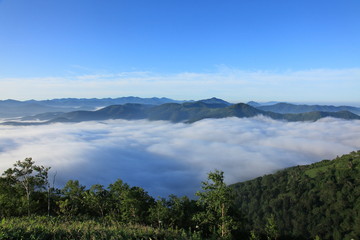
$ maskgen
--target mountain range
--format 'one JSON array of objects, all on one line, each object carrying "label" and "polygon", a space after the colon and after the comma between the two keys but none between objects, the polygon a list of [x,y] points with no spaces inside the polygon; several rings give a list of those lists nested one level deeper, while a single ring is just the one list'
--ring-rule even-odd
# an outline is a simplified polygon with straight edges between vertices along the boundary
[{"label": "mountain range", "polygon": [[[114,119],[137,120],[141,119],[154,120],[164,120],[174,122],[180,122],[191,123],[208,118],[217,118],[236,117],[240,118],[261,115],[277,120],[292,121],[315,121],[325,117],[330,117],[346,119],[350,120],[355,119],[360,119],[360,116],[348,111],[331,112],[317,111],[302,113],[288,113],[284,114],[270,111],[266,111],[256,108],[244,103],[232,104],[220,99],[214,98],[204,100],[178,103],[167,103],[156,105],[132,103],[128,103],[120,105],[113,105],[93,111],[73,111],[65,113],[59,112],[46,113],[29,117],[22,118],[23,121],[9,121],[2,124],[15,125],[24,125],[45,124],[59,122],[77,122]],[[25,120],[34,122],[23,122]],[[43,122],[38,122],[40,120]]]},{"label": "mountain range", "polygon": [[254,103],[256,102],[252,102],[249,104],[259,109],[264,111],[268,111],[285,114],[286,113],[302,113],[318,111],[327,112],[331,112],[348,111],[359,115],[360,113],[360,108],[356,107],[348,106],[343,106],[321,105],[299,105],[288,103],[283,102],[266,105],[261,105]]},{"label": "mountain range", "polygon": [[41,101],[33,100],[24,101],[10,100],[0,100],[0,118],[9,118],[20,117],[51,112],[67,112],[79,110],[95,110],[95,109],[112,105],[116,105],[130,103],[158,105],[166,103],[180,103],[185,101],[179,101],[167,98],[145,98],[135,97],[129,96],[131,97],[109,98],[98,99],[96,98],[89,99],[81,98],[69,98],[46,100],[39,100]]}]

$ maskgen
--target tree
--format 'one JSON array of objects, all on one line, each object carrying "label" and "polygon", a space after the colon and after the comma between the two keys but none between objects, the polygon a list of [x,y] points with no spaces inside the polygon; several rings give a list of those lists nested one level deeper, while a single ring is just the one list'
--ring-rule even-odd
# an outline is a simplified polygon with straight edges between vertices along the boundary
[{"label": "tree", "polygon": [[110,197],[112,204],[113,213],[113,217],[127,223],[143,223],[148,221],[149,208],[155,204],[155,200],[143,189],[139,187],[131,187],[119,179],[114,183],[109,185],[108,190],[109,188]]},{"label": "tree", "polygon": [[122,218],[125,222],[134,224],[136,223],[140,223],[142,224],[148,221],[148,214],[150,207],[155,203],[154,199],[150,196],[148,194],[143,188],[139,187],[132,187],[125,192],[124,197],[122,203]]},{"label": "tree", "polygon": [[151,207],[149,211],[149,217],[152,223],[153,224],[158,226],[159,228],[162,227],[166,228],[169,227],[176,229],[189,229],[195,227],[194,222],[192,220],[192,216],[194,215],[198,208],[196,204],[196,201],[192,200],[185,196],[180,198],[175,195],[171,194],[167,199],[158,197],[160,198]]},{"label": "tree", "polygon": [[173,216],[170,216],[170,210],[168,205],[168,201],[164,198],[159,198],[156,202],[149,210],[149,218],[153,224],[157,225],[159,227],[157,228],[168,227],[169,221],[169,219]]},{"label": "tree", "polygon": [[21,212],[21,193],[17,190],[19,190],[15,184],[16,184],[15,180],[6,178],[0,177],[0,218],[5,217],[17,215]]},{"label": "tree", "polygon": [[198,208],[195,201],[190,200],[189,198],[185,196],[181,197],[180,198],[174,195],[169,195],[168,205],[170,209],[170,225],[174,228],[179,228],[188,229],[196,226],[193,224],[192,217]]},{"label": "tree", "polygon": [[268,240],[272,240],[272,239],[276,240],[279,234],[278,235],[278,230],[276,224],[274,215],[271,215],[268,219],[267,217],[267,222],[265,228],[265,230],[267,237]]},{"label": "tree", "polygon": [[231,235],[231,230],[236,228],[235,222],[229,214],[229,210],[233,203],[233,194],[232,189],[227,186],[224,182],[223,172],[215,169],[215,172],[210,172],[208,175],[208,181],[202,183],[202,192],[197,192],[196,195],[199,196],[198,205],[204,208],[204,211],[199,213],[194,216],[195,220],[199,222],[202,225],[206,225],[209,227],[209,231],[214,234],[218,233],[221,238],[229,238]]},{"label": "tree", "polygon": [[84,194],[84,199],[85,203],[87,206],[87,208],[95,214],[99,216],[104,217],[108,206],[108,195],[109,195],[107,190],[103,188],[103,186],[99,184],[96,184],[91,186],[89,190],[87,190]]},{"label": "tree", "polygon": [[77,180],[69,180],[66,184],[62,190],[63,200],[60,200],[59,203],[60,211],[65,214],[71,216],[73,216],[79,214],[84,211],[84,201],[83,197],[84,197],[85,186],[80,185],[79,181]]},{"label": "tree", "polygon": [[112,211],[111,212],[111,216],[116,219],[122,221],[122,213],[124,202],[125,197],[127,192],[129,191],[130,187],[127,183],[124,183],[121,179],[117,179],[113,184],[110,184],[108,188],[110,196],[111,207]]},{"label": "tree", "polygon": [[30,215],[30,206],[31,194],[37,189],[43,189],[48,182],[48,172],[50,169],[50,167],[46,168],[43,166],[38,166],[34,164],[35,162],[30,158],[25,158],[25,161],[18,161],[14,164],[14,168],[10,168],[5,171],[3,175],[7,178],[11,179],[21,186],[25,191],[27,210],[28,215]]}]

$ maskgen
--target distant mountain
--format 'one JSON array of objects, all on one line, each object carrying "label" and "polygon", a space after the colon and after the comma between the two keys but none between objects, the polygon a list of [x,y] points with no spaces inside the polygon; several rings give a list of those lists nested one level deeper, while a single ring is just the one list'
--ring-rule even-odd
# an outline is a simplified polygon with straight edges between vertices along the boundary
[{"label": "distant mountain", "polygon": [[98,108],[113,105],[117,105],[129,103],[134,103],[150,105],[158,105],[166,103],[181,103],[185,101],[179,101],[167,98],[150,98],[128,97],[122,97],[120,98],[106,98],[100,99],[94,98],[90,99],[78,98],[71,98],[57,99],[36,101],[36,100],[21,101],[11,100],[6,100],[0,101],[0,118],[4,118],[21,117],[46,113],[45,115],[49,113],[58,112],[69,112],[79,110],[94,110]]},{"label": "distant mountain", "polygon": [[[190,123],[209,118],[217,118],[236,117],[240,118],[249,117],[260,115],[266,116],[273,119],[289,121],[315,121],[321,118],[330,117],[346,119],[360,119],[360,116],[347,111],[337,112],[313,112],[297,114],[283,114],[260,110],[249,105],[242,103],[226,106],[226,104],[219,101],[207,101],[201,100],[196,102],[174,103],[169,103],[158,105],[133,104],[115,105],[110,106],[94,111],[76,111],[60,114],[55,114],[55,117],[45,122],[42,124],[58,122],[72,122],[91,121],[113,119],[119,119],[134,120],[138,119],[159,120],[164,120],[174,122],[183,122]],[[3,124],[18,125],[22,122],[7,122]],[[28,125],[31,124],[27,122],[24,124]],[[50,114],[43,116],[52,116]]]},{"label": "distant mountain", "polygon": [[49,112],[45,113],[38,114],[31,116],[27,116],[20,118],[22,122],[23,121],[44,121],[56,118],[64,114],[64,112]]},{"label": "distant mountain", "polygon": [[342,106],[320,105],[299,105],[287,103],[275,103],[277,104],[262,106],[264,105],[254,106],[257,108],[264,111],[268,111],[285,114],[286,113],[302,113],[318,111],[325,112],[331,112],[348,111],[356,114],[360,114],[360,108],[349,106]]},{"label": "distant mountain", "polygon": [[[73,122],[90,121],[96,120],[119,119],[124,119],[128,120],[145,119],[147,116],[147,111],[152,105],[137,104],[130,103],[122,105],[114,105],[107,107],[101,109],[96,111],[78,111],[66,113],[57,117],[60,119],[68,119],[69,122]],[[56,118],[51,121],[56,122]]]},{"label": "distant mountain", "polygon": [[0,101],[0,118],[5,118],[20,117],[48,112],[59,112],[74,111],[75,109],[76,108],[62,107],[51,107],[35,102],[30,102],[24,101],[26,102],[10,100],[6,100],[4,101]]},{"label": "distant mountain", "polygon": [[218,98],[213,97],[213,98],[201,100],[198,101],[201,102],[208,104],[216,105],[220,106],[218,107],[224,106],[224,107],[232,105],[232,104],[228,102]]},{"label": "distant mountain", "polygon": [[322,239],[357,239],[360,235],[360,151],[344,155],[333,160],[326,160],[309,165],[292,167],[280,171],[274,174],[267,175],[248,181],[231,185],[235,189],[236,203],[237,207],[244,216],[247,216],[248,223],[245,227],[249,230],[256,230],[260,231],[266,228],[268,219],[273,219],[273,224],[277,226],[281,231],[282,239],[316,239],[317,234]]},{"label": "distant mountain", "polygon": [[315,112],[310,112],[294,114],[282,114],[284,119],[288,121],[314,121],[327,117],[339,118],[349,120],[356,120],[360,119],[360,116],[351,112],[347,111],[332,112],[314,111]]},{"label": "distant mountain", "polygon": [[253,101],[250,101],[246,103],[249,105],[255,107],[264,106],[273,105],[278,103],[280,103],[275,101],[265,102],[261,102],[261,103]]},{"label": "distant mountain", "polygon": [[[95,120],[118,119],[135,120],[139,119],[160,120],[165,120],[173,122],[193,122],[205,118],[214,117],[219,116],[218,109],[222,109],[227,108],[222,105],[216,103],[212,104],[208,104],[201,101],[195,102],[188,102],[180,104],[178,103],[168,103],[156,106],[140,104],[134,104],[114,105],[95,111],[76,111],[63,114],[57,117],[63,120],[66,119],[70,122],[91,121]],[[56,122],[56,119],[52,119],[52,122]]]},{"label": "distant mountain", "polygon": [[129,96],[130,97],[110,98],[105,98],[101,99],[93,98],[89,99],[83,98],[68,98],[60,99],[46,100],[38,101],[39,103],[44,104],[48,106],[75,107],[94,107],[92,108],[103,107],[113,105],[117,105],[131,103],[141,104],[158,105],[166,103],[180,103],[185,101],[180,101],[167,98],[159,98],[155,97],[151,98],[144,98]]}]

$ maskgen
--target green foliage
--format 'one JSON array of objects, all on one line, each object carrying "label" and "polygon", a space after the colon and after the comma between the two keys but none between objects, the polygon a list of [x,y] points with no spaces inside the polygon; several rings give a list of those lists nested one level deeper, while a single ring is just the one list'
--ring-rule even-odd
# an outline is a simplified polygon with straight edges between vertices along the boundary
[{"label": "green foliage", "polygon": [[0,217],[17,216],[21,214],[22,210],[22,202],[21,200],[22,194],[19,190],[15,179],[4,178],[0,178]]},{"label": "green foliage", "polygon": [[169,197],[168,204],[170,208],[170,221],[169,226],[173,228],[194,229],[196,225],[195,224],[192,220],[193,215],[198,211],[198,208],[196,204],[196,201],[192,200],[191,201],[188,197],[184,196],[180,198],[174,195],[170,195]]},{"label": "green foliage", "polygon": [[267,220],[267,222],[265,226],[265,230],[267,237],[268,240],[272,240],[272,239],[276,240],[278,237],[278,230],[275,222],[275,218],[274,215],[271,215]]},{"label": "green foliage", "polygon": [[153,226],[157,226],[159,228],[163,228],[164,226],[166,227],[170,225],[170,217],[171,219],[170,210],[167,200],[164,198],[159,198],[156,202],[149,210],[149,217],[150,221]]},{"label": "green foliage", "polygon": [[90,187],[90,189],[85,192],[83,198],[84,203],[86,207],[92,215],[98,216],[100,217],[104,217],[108,210],[109,204],[108,200],[108,196],[109,194],[107,190],[103,188],[103,186],[99,184],[95,184]]},{"label": "green foliage", "polygon": [[126,222],[142,224],[146,223],[148,218],[148,212],[150,207],[153,203],[154,201],[152,197],[140,187],[133,187],[129,189],[124,193],[124,197],[122,200],[122,204],[121,208],[122,212],[122,220]]},{"label": "green foliage", "polygon": [[227,186],[224,182],[223,172],[215,169],[215,172],[210,172],[208,175],[208,182],[202,182],[202,192],[197,192],[196,195],[199,196],[198,205],[202,207],[205,210],[199,213],[194,216],[194,219],[208,231],[213,234],[218,234],[222,238],[228,238],[231,234],[231,230],[235,229],[236,227],[235,221],[233,219],[229,214],[229,210],[233,202],[233,198],[232,189]]},{"label": "green foliage", "polygon": [[31,196],[34,191],[38,189],[42,190],[46,188],[48,183],[48,172],[50,168],[46,168],[43,166],[38,166],[34,164],[33,158],[27,158],[23,161],[18,161],[14,164],[14,168],[10,168],[6,170],[3,174],[7,180],[11,185],[16,192],[20,192],[21,187],[24,191],[24,195],[26,204],[27,214],[30,215],[30,209],[35,206],[31,206]]},{"label": "green foliage", "polygon": [[[202,191],[197,192],[198,200],[191,200],[187,197],[179,197],[172,195],[166,198],[153,199],[143,188],[130,186],[119,179],[107,187],[97,184],[88,189],[76,180],[69,180],[62,189],[51,189],[48,179],[49,168],[35,165],[31,158],[16,162],[13,168],[6,170],[0,180],[0,239],[151,239],[251,239],[255,240],[296,239],[356,239],[360,234],[360,150],[337,158],[331,161],[326,160],[306,166],[299,166],[290,168],[246,182],[228,186],[224,182],[224,172],[217,170],[209,173],[207,181],[202,182]],[[49,211],[49,203],[53,204],[52,211]],[[32,217],[27,217],[31,209]],[[45,217],[46,213],[54,215]],[[241,216],[247,217],[245,222]]]},{"label": "green foliage", "polygon": [[85,209],[84,197],[85,191],[85,186],[80,185],[79,181],[77,180],[69,180],[61,191],[63,196],[58,202],[59,208],[61,213],[68,216],[75,216],[81,214]]},{"label": "green foliage", "polygon": [[110,214],[111,214],[111,217],[117,220],[122,220],[122,210],[124,209],[124,205],[123,203],[126,196],[126,192],[128,192],[130,188],[130,186],[122,181],[123,180],[119,179],[114,182],[114,183],[109,185],[108,190],[109,188],[109,199],[111,206],[110,206],[112,210]]},{"label": "green foliage", "polygon": [[322,239],[351,239],[360,236],[360,150],[337,158],[331,161],[327,160],[305,166],[299,166],[290,168],[246,182],[232,185],[236,192],[236,205],[249,220],[246,226],[247,231],[254,229],[258,234],[268,236],[272,239],[276,238],[274,234],[269,234],[273,225],[280,236],[286,236],[290,239],[313,239],[317,236]]},{"label": "green foliage", "polygon": [[250,240],[259,240],[259,238],[257,234],[253,229],[251,232],[250,230]]},{"label": "green foliage", "polygon": [[174,195],[170,195],[168,199],[163,198],[159,198],[154,205],[150,208],[149,213],[149,217],[152,225],[161,228],[169,228],[167,227],[173,228],[192,229],[196,229],[196,224],[192,219],[193,215],[199,210],[196,204],[196,201],[192,200],[185,196],[180,198]]},{"label": "green foliage", "polygon": [[51,114],[39,115],[36,117],[50,119],[47,121],[39,123],[40,122],[9,121],[1,124],[18,126],[25,125],[39,125],[57,122],[76,122],[96,120],[117,119],[123,119],[132,120],[137,119],[160,120],[165,120],[173,122],[183,122],[192,123],[206,118],[247,117],[253,117],[257,115],[262,115],[274,119],[279,119],[289,121],[315,121],[321,118],[328,117],[347,119],[360,119],[360,116],[348,111],[338,111],[334,112],[329,108],[330,112],[322,111],[314,111],[301,113],[285,114],[274,112],[261,110],[253,107],[247,104],[241,103],[231,105],[225,102],[217,101],[206,101],[186,102],[181,104],[175,103],[168,103],[154,106],[143,104],[135,104],[113,105],[94,111],[76,111],[60,114]]},{"label": "green foliage", "polygon": [[150,207],[155,203],[154,199],[143,189],[139,187],[131,187],[119,179],[114,183],[109,185],[109,205],[112,209],[111,213],[112,217],[116,219],[124,222],[139,223],[148,223],[148,216]]},{"label": "green foliage", "polygon": [[48,240],[65,240],[69,239],[88,240],[106,240],[149,239],[165,239],[174,240],[197,239],[196,236],[188,235],[182,231],[170,229],[159,229],[141,225],[130,225],[115,221],[97,220],[85,220],[67,219],[59,217],[25,217],[21,218],[13,218],[4,220],[0,222],[0,240],[16,240],[21,239]]}]

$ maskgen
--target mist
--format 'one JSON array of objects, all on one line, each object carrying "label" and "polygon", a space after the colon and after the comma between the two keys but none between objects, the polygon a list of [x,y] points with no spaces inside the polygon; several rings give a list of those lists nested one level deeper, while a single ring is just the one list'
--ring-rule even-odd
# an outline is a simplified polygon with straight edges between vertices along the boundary
[{"label": "mist", "polygon": [[260,116],[254,118],[243,118],[207,119],[190,124],[179,123],[175,124],[163,121],[137,121],[115,120],[100,122],[85,122],[72,124],[58,123],[50,125],[17,127],[11,126],[0,126],[0,171],[3,172],[17,161],[31,156],[37,165],[51,166],[51,174],[56,175],[55,182],[58,187],[62,187],[70,179],[79,180],[81,184],[88,186],[98,183],[106,186],[120,178],[130,185],[142,187],[153,196],[166,196],[171,194],[192,196],[200,187],[201,181],[205,180],[208,172],[217,169],[224,171],[227,184],[247,180],[291,166],[307,164],[335,157],[352,151],[360,149],[360,121],[350,121],[328,118],[313,122],[286,122],[273,120]]}]

